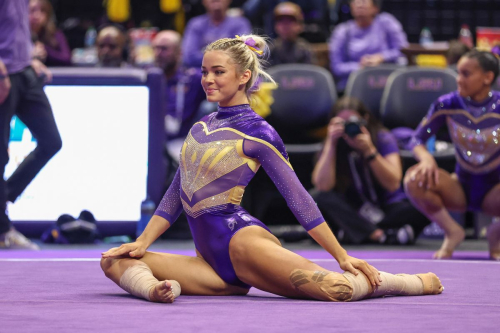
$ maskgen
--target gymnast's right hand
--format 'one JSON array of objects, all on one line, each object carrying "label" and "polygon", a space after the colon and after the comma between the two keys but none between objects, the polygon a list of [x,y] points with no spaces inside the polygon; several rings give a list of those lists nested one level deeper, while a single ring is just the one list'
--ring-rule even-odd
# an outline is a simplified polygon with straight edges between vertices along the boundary
[{"label": "gymnast's right hand", "polygon": [[102,253],[102,258],[112,258],[121,257],[142,258],[146,252],[147,248],[143,243],[139,241],[134,241],[136,242],[122,244],[121,246],[112,248],[107,251]]},{"label": "gymnast's right hand", "polygon": [[432,157],[421,160],[411,171],[412,171],[409,177],[412,182],[417,182],[418,187],[429,189],[434,187],[438,185],[439,181],[439,170],[436,161]]}]

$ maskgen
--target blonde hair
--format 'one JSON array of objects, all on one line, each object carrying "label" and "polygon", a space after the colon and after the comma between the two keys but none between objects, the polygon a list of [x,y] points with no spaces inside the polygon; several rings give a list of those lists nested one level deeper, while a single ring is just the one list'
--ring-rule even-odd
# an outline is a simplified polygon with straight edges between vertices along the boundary
[{"label": "blonde hair", "polygon": [[[250,70],[251,72],[251,77],[245,86],[245,92],[249,98],[252,93],[258,92],[258,85],[262,79],[266,79],[274,83],[276,83],[269,74],[264,71],[263,67],[266,62],[264,56],[269,55],[269,48],[265,39],[266,38],[256,35],[244,35],[233,38],[223,38],[213,42],[206,47],[205,52],[214,51],[223,51],[227,53],[231,59],[237,66],[240,73]],[[253,40],[254,44],[249,41]],[[248,45],[253,44],[254,46]]]}]

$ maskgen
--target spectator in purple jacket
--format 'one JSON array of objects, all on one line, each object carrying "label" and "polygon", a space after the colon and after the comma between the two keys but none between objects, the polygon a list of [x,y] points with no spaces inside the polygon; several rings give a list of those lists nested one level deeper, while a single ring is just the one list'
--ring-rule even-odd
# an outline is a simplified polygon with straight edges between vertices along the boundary
[{"label": "spectator in purple jacket", "polygon": [[34,43],[33,52],[33,57],[38,59],[48,66],[67,66],[71,65],[71,51],[67,41],[63,33],[55,27],[53,8],[49,0],[31,0],[29,3],[29,21],[32,38]]},{"label": "spectator in purple jacket", "polygon": [[205,6],[207,13],[193,18],[189,21],[185,31],[182,47],[183,51],[183,62],[186,67],[200,67],[202,60],[204,47],[217,39],[226,38],[233,38],[237,35],[243,35],[251,33],[251,26],[249,21],[243,17],[230,17],[225,14],[231,2],[230,0],[203,0],[203,5]]},{"label": "spectator in purple jacket", "polygon": [[388,13],[379,13],[380,9],[380,0],[350,0],[350,6],[352,15],[354,19],[338,25],[333,32],[329,44],[331,69],[335,77],[338,91],[344,91],[349,75],[360,68],[377,66],[383,63],[394,63],[402,56],[400,49],[408,44],[406,35],[400,23],[395,17]]}]

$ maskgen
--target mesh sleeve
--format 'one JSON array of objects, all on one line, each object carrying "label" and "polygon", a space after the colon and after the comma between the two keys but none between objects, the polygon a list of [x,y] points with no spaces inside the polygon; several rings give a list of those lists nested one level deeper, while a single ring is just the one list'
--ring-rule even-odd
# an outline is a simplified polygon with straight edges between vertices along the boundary
[{"label": "mesh sleeve", "polygon": [[304,188],[300,182],[288,161],[280,152],[285,150],[281,141],[277,143],[279,150],[274,145],[262,140],[257,141],[246,139],[244,142],[243,147],[245,154],[250,157],[255,158],[259,161],[266,172],[270,177],[286,201],[288,206],[302,226],[308,231],[312,229],[325,221],[320,212],[315,202],[310,195]]},{"label": "mesh sleeve", "polygon": [[182,204],[180,198],[180,169],[178,169],[171,184],[162,199],[160,203],[155,212],[155,214],[166,219],[171,225],[176,221],[182,211]]}]

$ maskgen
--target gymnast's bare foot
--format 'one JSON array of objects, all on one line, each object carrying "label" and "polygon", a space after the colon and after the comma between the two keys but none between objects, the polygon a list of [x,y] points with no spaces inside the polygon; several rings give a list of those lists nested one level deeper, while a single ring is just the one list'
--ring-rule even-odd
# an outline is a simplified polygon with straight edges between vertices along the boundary
[{"label": "gymnast's bare foot", "polygon": [[434,273],[428,272],[430,273],[421,274],[417,274],[418,277],[422,280],[424,287],[423,294],[426,295],[434,295],[442,293],[444,289],[439,278]]},{"label": "gymnast's bare foot", "polygon": [[500,261],[500,223],[497,222],[490,225],[488,229],[487,237],[489,245],[490,259]]},{"label": "gymnast's bare foot", "polygon": [[161,281],[153,287],[150,291],[150,300],[154,302],[169,303],[173,303],[175,299],[176,295],[174,293],[172,284],[173,282],[178,284],[177,281],[171,280],[164,280],[166,281]]},{"label": "gymnast's bare foot", "polygon": [[440,249],[434,253],[433,258],[436,259],[451,259],[453,252],[458,245],[464,240],[465,236],[465,232],[461,226],[457,225],[452,231],[445,235],[444,240]]}]

